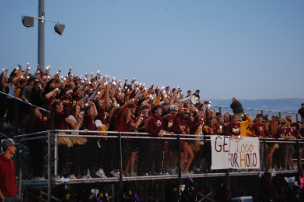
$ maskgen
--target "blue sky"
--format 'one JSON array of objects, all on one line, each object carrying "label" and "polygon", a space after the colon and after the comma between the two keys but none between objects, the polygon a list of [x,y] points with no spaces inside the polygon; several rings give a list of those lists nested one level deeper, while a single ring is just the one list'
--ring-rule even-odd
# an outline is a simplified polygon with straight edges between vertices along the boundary
[{"label": "blue sky", "polygon": [[[69,67],[73,67],[73,74],[82,75],[100,70],[102,75],[109,75],[121,80],[135,78],[140,82],[159,84],[160,86],[181,87],[183,91],[201,89],[201,99],[229,99],[235,96],[240,99],[285,98],[304,98],[302,86],[304,71],[303,65],[304,61],[304,1],[299,0],[148,0],[45,0],[45,7],[46,18],[59,21],[67,26],[62,36],[54,34],[54,23],[49,22],[45,23],[45,63],[52,66],[52,74],[60,68],[67,73]],[[34,69],[37,63],[38,29],[38,23],[36,19],[34,28],[26,28],[21,24],[22,15],[38,16],[38,0],[0,0],[0,45],[0,67],[12,69],[19,63],[25,67],[28,61]]]}]

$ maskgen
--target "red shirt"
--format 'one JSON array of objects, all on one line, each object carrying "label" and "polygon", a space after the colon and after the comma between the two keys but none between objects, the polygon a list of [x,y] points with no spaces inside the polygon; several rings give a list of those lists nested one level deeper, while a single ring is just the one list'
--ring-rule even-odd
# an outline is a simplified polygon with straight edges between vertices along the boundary
[{"label": "red shirt", "polygon": [[231,121],[228,125],[227,123],[226,130],[226,135],[232,136],[233,135],[239,135],[240,133],[240,123],[236,123],[236,124],[232,122]]},{"label": "red shirt", "polygon": [[97,119],[99,119],[103,124],[107,125],[106,116],[105,111],[100,105],[97,110],[98,114],[96,118]]},{"label": "red shirt", "polygon": [[172,115],[168,114],[162,117],[162,118],[164,125],[164,130],[169,131],[167,132],[172,132],[173,126],[175,122],[175,118],[174,118],[170,116]]},{"label": "red shirt", "polygon": [[[130,104],[127,104],[123,106],[120,110],[115,116],[115,121],[114,130],[120,132],[128,132],[128,126],[123,116],[129,105]],[[122,135],[127,135],[125,134],[124,134]]]},{"label": "red shirt", "polygon": [[163,121],[161,117],[158,117],[154,115],[153,115],[151,116],[150,116],[147,122],[147,132],[150,133],[154,136],[158,136],[158,133],[165,128],[164,127]]},{"label": "red shirt", "polygon": [[218,125],[213,125],[211,128],[209,125],[205,125],[203,128],[203,131],[205,135],[213,135],[217,134],[217,129],[218,131],[219,127]]},{"label": "red shirt", "polygon": [[65,103],[64,105],[63,103],[64,107],[63,111],[59,113],[57,111],[54,115],[54,125],[53,129],[59,129],[66,130],[68,127],[68,125],[65,119],[70,115],[70,105]]},{"label": "red shirt", "polygon": [[[86,129],[90,130],[94,130],[92,131],[96,130],[96,128],[95,124],[94,119],[92,119],[91,115],[85,115],[83,119],[83,125]],[[92,135],[91,133],[90,135]]]},{"label": "red shirt", "polygon": [[253,125],[252,123],[252,130],[256,133],[254,134],[258,137],[265,137],[265,131],[266,129],[265,124],[254,123]]},{"label": "red shirt", "polygon": [[296,137],[295,130],[293,128],[287,127],[278,127],[278,133],[281,137],[281,135],[288,136],[292,136]]},{"label": "red shirt", "polygon": [[13,196],[17,195],[18,191],[18,188],[16,184],[16,172],[14,162],[11,157],[10,159],[9,159],[4,156],[5,155],[1,153],[0,156],[0,188],[2,192],[5,196]]}]

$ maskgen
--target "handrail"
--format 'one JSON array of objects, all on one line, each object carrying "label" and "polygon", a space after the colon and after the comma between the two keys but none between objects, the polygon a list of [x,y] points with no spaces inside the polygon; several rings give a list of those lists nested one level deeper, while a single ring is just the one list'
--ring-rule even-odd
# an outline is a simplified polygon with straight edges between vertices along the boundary
[{"label": "handrail", "polygon": [[[35,106],[33,104],[25,102],[25,101],[15,97],[11,95],[5,93],[1,91],[0,92],[0,93],[10,97],[13,99],[17,100],[31,106]],[[43,108],[39,107],[38,106],[39,109],[45,112],[50,113],[49,111]]]},{"label": "handrail", "polygon": [[[107,131],[87,131],[87,133],[94,133],[105,134],[103,133],[112,134],[128,134],[121,137],[123,138],[142,139],[174,139],[178,136],[183,140],[196,140],[199,138],[206,138],[210,139],[210,137],[215,135],[206,135],[184,134],[173,134],[175,135],[167,134],[164,137],[146,136],[151,134],[144,132],[129,132]],[[48,136],[42,136],[30,138],[25,138],[27,137],[35,135],[44,134],[49,132],[54,133],[58,133],[63,132],[61,133],[70,132],[76,132],[85,133],[85,131],[83,130],[47,130],[49,131],[44,131],[40,132],[27,134],[16,136],[14,137],[17,138],[23,138],[17,141],[21,141],[29,140],[34,139],[45,138]],[[109,135],[105,136],[101,135],[83,135],[61,134],[57,134],[58,137],[75,137],[96,138],[117,138],[118,136]],[[271,138],[260,138],[260,141],[265,140],[268,142],[278,143],[279,142],[293,143],[300,142],[300,143],[304,142],[304,140],[300,139],[290,139],[290,140],[282,138],[275,139]]]},{"label": "handrail", "polygon": [[[271,112],[280,113],[280,112],[282,113],[297,114],[299,113],[293,112],[286,112],[280,111],[268,110],[260,109],[246,108],[242,108],[245,110],[261,111]],[[210,106],[215,107],[227,108],[231,109],[231,107],[226,106],[212,105]]]}]

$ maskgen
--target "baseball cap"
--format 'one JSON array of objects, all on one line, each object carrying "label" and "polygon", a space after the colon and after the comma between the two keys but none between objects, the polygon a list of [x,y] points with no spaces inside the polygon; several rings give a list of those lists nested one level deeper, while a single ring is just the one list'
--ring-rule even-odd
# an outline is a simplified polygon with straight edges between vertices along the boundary
[{"label": "baseball cap", "polygon": [[15,143],[13,139],[9,138],[10,139],[5,139],[2,143],[1,145],[3,149],[5,149],[10,146],[14,146],[19,145],[19,143]]},{"label": "baseball cap", "polygon": [[136,108],[138,107],[134,104],[131,104],[127,107],[130,108]]},{"label": "baseball cap", "polygon": [[174,110],[178,111],[178,107],[175,105],[171,105],[170,108],[170,110]]}]

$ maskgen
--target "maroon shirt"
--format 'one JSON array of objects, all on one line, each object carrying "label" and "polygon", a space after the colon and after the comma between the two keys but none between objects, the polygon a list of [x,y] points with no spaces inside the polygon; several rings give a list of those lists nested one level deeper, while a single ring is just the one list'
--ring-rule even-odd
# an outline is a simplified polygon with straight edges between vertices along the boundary
[{"label": "maroon shirt", "polygon": [[52,96],[50,98],[45,100],[44,104],[44,108],[49,111],[50,111],[50,107],[54,100],[56,100],[56,98]]},{"label": "maroon shirt", "polygon": [[164,126],[164,130],[169,131],[167,132],[172,132],[173,130],[172,131],[174,123],[177,124],[175,120],[177,119],[174,118],[170,116],[172,115],[168,114],[162,117],[162,118]]},{"label": "maroon shirt", "polygon": [[[120,132],[128,132],[128,126],[123,116],[125,112],[128,108],[129,104],[127,104],[123,106],[120,110],[115,116],[115,121],[114,130]],[[122,134],[125,135],[127,134]]]},{"label": "maroon shirt", "polygon": [[95,124],[94,119],[92,119],[91,115],[85,115],[83,119],[83,124],[84,128],[88,129],[89,130],[94,130],[92,131],[96,130],[96,128]]},{"label": "maroon shirt", "polygon": [[265,131],[266,129],[265,124],[254,123],[253,125],[252,123],[252,130],[256,133],[254,134],[258,137],[265,137],[266,135],[265,136]]},{"label": "maroon shirt", "polygon": [[17,195],[18,191],[18,188],[16,184],[16,173],[14,161],[13,162],[12,158],[9,159],[4,156],[5,155],[1,153],[0,156],[0,188],[3,194],[7,196],[13,196]]},{"label": "maroon shirt", "polygon": [[25,130],[26,133],[32,133],[44,131],[49,130],[50,128],[46,123],[46,122],[42,120],[39,116],[36,116],[34,117],[26,123]]},{"label": "maroon shirt", "polygon": [[278,127],[278,133],[280,137],[283,133],[284,135],[285,136],[292,136],[296,137],[295,132],[296,131],[292,128],[288,127]]},{"label": "maroon shirt", "polygon": [[101,107],[103,106],[99,106],[97,110],[98,114],[96,118],[97,119],[99,119],[103,124],[107,125],[106,116],[105,110]]},{"label": "maroon shirt", "polygon": [[68,127],[68,123],[67,125],[66,119],[70,114],[70,105],[65,103],[63,105],[64,107],[63,111],[59,113],[57,111],[54,115],[54,125],[53,129],[59,129],[66,130]]},{"label": "maroon shirt", "polygon": [[226,129],[226,135],[232,136],[233,135],[240,135],[240,123],[234,124],[236,123],[230,122],[231,123],[227,124]]},{"label": "maroon shirt", "polygon": [[161,117],[158,117],[154,115],[153,115],[151,116],[150,116],[147,122],[147,132],[150,133],[154,136],[158,136],[159,131],[165,128],[164,127],[163,121]]}]

